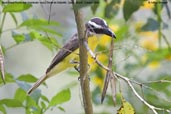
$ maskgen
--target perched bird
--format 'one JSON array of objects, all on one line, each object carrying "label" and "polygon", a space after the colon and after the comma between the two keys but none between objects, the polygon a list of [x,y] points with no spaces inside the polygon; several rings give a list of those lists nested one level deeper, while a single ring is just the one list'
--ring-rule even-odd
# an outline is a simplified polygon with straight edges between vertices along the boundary
[{"label": "perched bird", "polygon": [[[54,76],[62,71],[63,71],[68,68],[71,67],[75,66],[73,60],[74,62],[75,58],[79,58],[78,54],[76,54],[76,51],[79,47],[79,42],[78,35],[77,33],[73,35],[69,41],[67,41],[64,45],[59,51],[56,55],[47,69],[45,75],[44,75],[38,79],[38,81],[29,89],[27,93],[29,94],[34,90],[42,83],[47,79],[53,76]],[[106,21],[101,18],[97,17],[90,19],[85,25],[86,29],[89,34],[104,34],[109,36],[113,38],[116,38],[115,33],[111,31],[106,22]],[[88,43],[92,44],[91,43],[90,41],[89,43],[89,39],[91,39],[91,37],[89,38],[88,36]]]}]

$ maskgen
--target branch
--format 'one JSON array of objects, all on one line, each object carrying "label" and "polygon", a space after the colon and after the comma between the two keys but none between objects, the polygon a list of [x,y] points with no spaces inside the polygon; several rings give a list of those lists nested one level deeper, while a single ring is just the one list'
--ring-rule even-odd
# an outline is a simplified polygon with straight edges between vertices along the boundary
[{"label": "branch", "polygon": [[[156,107],[150,104],[144,99],[140,96],[133,86],[132,83],[136,83],[140,85],[143,85],[138,82],[134,82],[136,81],[130,80],[130,79],[115,72],[111,72],[114,74],[112,75],[114,79],[115,78],[119,79],[119,78],[125,81],[131,89],[137,98],[142,102],[150,109],[152,110],[154,114],[158,114],[156,110],[161,111],[165,111],[169,113],[171,113],[171,111],[167,109],[166,110],[161,108]],[[90,54],[96,63],[101,67],[107,71],[110,71],[110,69],[102,64],[103,63],[99,63],[101,62],[97,60],[96,57],[92,51],[88,46],[85,41],[84,44],[87,50]],[[169,82],[170,84],[170,81]]]},{"label": "branch", "polygon": [[88,42],[84,42],[84,45],[87,50],[96,63],[101,67],[107,71],[110,71],[110,69],[102,64],[96,57],[92,50],[90,49],[87,43]]},{"label": "branch", "polygon": [[79,49],[80,65],[80,80],[82,93],[83,101],[84,106],[85,114],[93,114],[93,110],[92,105],[90,89],[89,84],[88,73],[87,75],[88,68],[87,51],[85,47],[84,46],[84,42],[87,42],[86,34],[83,22],[83,15],[80,14],[84,14],[79,10],[74,8],[76,6],[73,4],[74,11],[76,23],[77,24],[77,28],[79,40]]},{"label": "branch", "polygon": [[[126,82],[133,92],[138,99],[142,102],[153,111],[154,114],[158,114],[156,110],[158,110],[163,111],[164,109],[156,107],[150,104],[141,97],[135,89],[132,84],[130,79],[119,74],[115,72],[114,71],[114,76],[115,76],[119,78],[120,78]],[[169,110],[165,110],[167,112],[171,112]]]},{"label": "branch", "polygon": [[157,80],[155,81],[150,81],[142,83],[142,84],[146,84],[157,83],[171,83],[171,81],[169,80]]},{"label": "branch", "polygon": [[112,92],[112,96],[114,104],[115,106],[116,102],[116,82],[115,77],[112,79],[111,80],[112,76],[112,72],[113,58],[114,44],[114,39],[112,38],[110,46],[110,51],[108,63],[108,67],[110,70],[111,71],[107,71],[104,84],[101,97],[101,103],[102,103],[105,97],[106,93],[109,83],[109,81],[110,81]]}]

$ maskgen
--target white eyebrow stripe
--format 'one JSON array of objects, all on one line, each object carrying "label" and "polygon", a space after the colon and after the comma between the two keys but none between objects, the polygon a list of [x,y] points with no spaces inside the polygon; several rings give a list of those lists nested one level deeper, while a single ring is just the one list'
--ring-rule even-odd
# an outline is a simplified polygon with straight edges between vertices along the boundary
[{"label": "white eyebrow stripe", "polygon": [[96,27],[97,28],[104,28],[102,26],[98,25],[95,23],[91,21],[88,22],[88,23]]},{"label": "white eyebrow stripe", "polygon": [[106,21],[102,18],[98,17],[94,17],[90,19],[92,19],[97,18],[103,20],[104,24],[107,26],[108,26]]},{"label": "white eyebrow stripe", "polygon": [[106,21],[105,20],[101,18],[106,26],[108,26]]}]

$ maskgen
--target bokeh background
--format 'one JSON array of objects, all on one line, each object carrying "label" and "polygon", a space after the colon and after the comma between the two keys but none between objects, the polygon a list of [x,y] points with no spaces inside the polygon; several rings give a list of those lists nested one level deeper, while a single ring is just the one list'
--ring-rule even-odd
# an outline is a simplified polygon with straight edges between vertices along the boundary
[{"label": "bokeh background", "polygon": [[[84,111],[81,95],[81,90],[78,79],[79,74],[75,70],[74,68],[70,68],[54,77],[47,80],[46,84],[42,85],[30,96],[26,96],[26,91],[37,79],[45,73],[46,69],[57,52],[60,47],[75,33],[77,32],[74,14],[73,15],[72,5],[68,3],[38,4],[18,4],[2,3],[8,1],[0,1],[0,43],[3,51],[6,81],[5,86],[0,79],[0,113],[9,114],[44,114],[82,114]],[[95,0],[95,3],[79,4],[79,8],[82,10],[85,24],[91,17],[100,17],[105,19],[110,27],[115,33],[117,37],[115,44],[113,70],[131,80],[136,81],[145,86],[143,86],[133,83],[134,86],[138,93],[149,103],[157,107],[170,110],[171,108],[171,102],[170,98],[171,94],[171,45],[170,47],[171,39],[171,4],[170,0],[141,0],[137,1],[129,0],[101,0],[99,1]],[[114,107],[110,86],[108,89],[106,97],[103,104],[100,103],[101,95],[105,73],[102,69],[93,63],[91,66],[90,79],[90,89],[91,87],[94,114],[116,114],[122,105],[122,97],[129,103],[130,103],[137,114],[150,114],[153,112],[138,99],[135,96],[127,84],[122,80],[118,78],[117,83],[116,104]],[[109,52],[107,48],[110,43],[108,37],[104,35],[99,39],[99,44],[94,51],[95,53],[99,53],[98,59],[103,63],[107,65],[108,57],[107,52]],[[48,106],[54,96],[64,90],[61,96],[70,96],[66,102],[56,103],[56,105]],[[169,114],[165,111],[158,111],[159,114]],[[48,24],[48,20],[53,23]],[[61,99],[60,96],[57,100]]]}]

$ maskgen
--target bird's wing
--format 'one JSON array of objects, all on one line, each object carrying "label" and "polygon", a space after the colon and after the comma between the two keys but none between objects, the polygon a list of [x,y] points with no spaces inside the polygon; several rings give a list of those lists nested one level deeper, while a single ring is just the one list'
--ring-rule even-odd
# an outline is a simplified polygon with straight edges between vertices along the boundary
[{"label": "bird's wing", "polygon": [[39,78],[37,82],[29,89],[27,93],[29,94],[34,90],[42,83],[48,78],[48,74],[47,73],[49,73],[49,71],[50,71],[59,63],[75,50],[78,48],[79,48],[79,44],[78,35],[76,34],[74,34],[72,38],[63,46],[54,58],[51,63],[47,70],[46,69],[46,74],[41,77],[42,78]]},{"label": "bird's wing", "polygon": [[79,43],[78,34],[76,34],[78,33],[74,34],[70,40],[62,47],[54,58],[49,66],[46,71],[46,75],[50,70],[51,72],[51,68],[52,69],[60,62],[64,59],[66,58],[64,57],[66,57],[74,51],[79,48]]}]

